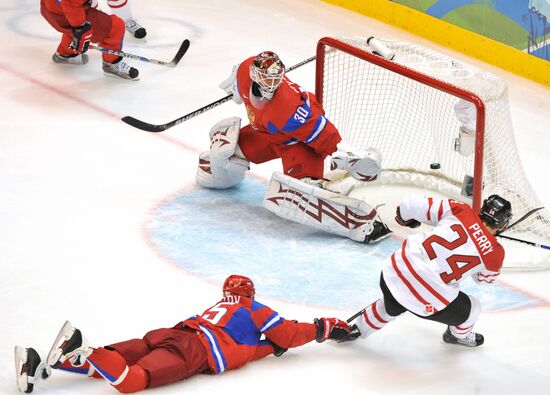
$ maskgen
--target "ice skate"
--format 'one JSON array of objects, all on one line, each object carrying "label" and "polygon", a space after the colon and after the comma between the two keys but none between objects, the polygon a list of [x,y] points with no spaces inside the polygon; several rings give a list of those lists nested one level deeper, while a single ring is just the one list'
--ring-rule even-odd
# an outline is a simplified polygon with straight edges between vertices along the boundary
[{"label": "ice skate", "polygon": [[14,351],[15,357],[15,368],[17,385],[20,392],[31,393],[33,390],[35,385],[42,379],[47,379],[51,373],[51,369],[41,358],[35,349],[16,346]]},{"label": "ice skate", "polygon": [[63,362],[70,359],[71,364],[74,366],[80,366],[84,364],[86,359],[91,353],[93,350],[83,337],[80,330],[73,327],[69,321],[66,321],[59,333],[48,355],[47,360],[48,365],[55,369],[59,368]]},{"label": "ice skate", "polygon": [[129,19],[125,21],[126,31],[133,35],[135,38],[139,39],[143,39],[147,34],[146,29],[139,24],[135,19]]},{"label": "ice skate", "polygon": [[87,54],[80,54],[72,56],[64,56],[57,53],[52,54],[52,60],[56,63],[61,64],[82,65],[87,64],[89,59]]},{"label": "ice skate", "polygon": [[384,223],[376,220],[374,220],[372,232],[366,236],[364,242],[368,244],[376,242],[388,237],[392,232]]},{"label": "ice skate", "polygon": [[139,80],[139,72],[137,69],[130,66],[122,60],[122,57],[118,57],[120,58],[113,63],[110,63],[103,61],[103,70],[106,75],[112,76],[124,79],[131,80]]},{"label": "ice skate", "polygon": [[455,344],[462,345],[468,347],[476,347],[482,345],[484,342],[484,338],[481,334],[473,332],[468,333],[465,338],[458,338],[454,336],[451,332],[448,327],[446,331],[443,335],[444,342],[451,344]]}]

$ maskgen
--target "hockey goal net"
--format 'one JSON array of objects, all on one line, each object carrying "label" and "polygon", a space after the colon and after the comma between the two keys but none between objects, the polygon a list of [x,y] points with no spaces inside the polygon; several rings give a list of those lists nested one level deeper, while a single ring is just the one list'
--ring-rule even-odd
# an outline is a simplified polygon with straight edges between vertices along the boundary
[{"label": "hockey goal net", "polygon": [[[437,191],[444,195],[469,203],[475,210],[479,210],[484,198],[496,193],[508,199],[512,204],[514,216],[512,223],[531,211],[544,206],[531,187],[522,166],[514,139],[505,83],[494,75],[464,62],[420,46],[404,42],[379,40],[394,56],[391,61],[375,53],[365,38],[323,38],[318,42],[316,72],[316,95],[323,105],[327,116],[338,128],[345,142],[358,151],[375,146],[383,155],[383,171],[378,183],[408,184]],[[541,269],[550,268],[550,253],[543,248],[500,238],[507,251],[506,268]],[[550,212],[543,207],[503,234],[537,244],[550,245]],[[470,108],[474,115],[471,133],[461,136],[464,123],[459,120],[456,106]]]}]

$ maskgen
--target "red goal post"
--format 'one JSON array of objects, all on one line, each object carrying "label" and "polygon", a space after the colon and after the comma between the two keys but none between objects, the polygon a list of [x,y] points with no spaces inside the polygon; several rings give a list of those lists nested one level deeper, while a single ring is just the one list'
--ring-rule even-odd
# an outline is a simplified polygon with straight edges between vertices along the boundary
[{"label": "red goal post", "polygon": [[[417,45],[403,42],[380,40],[395,56],[392,61],[377,55],[367,42],[367,37],[348,37],[338,38],[324,37],[317,43],[316,96],[323,105],[328,119],[336,125],[346,143],[359,151],[374,146],[383,155],[381,183],[387,175],[387,183],[409,184],[439,191],[446,195],[469,203],[477,211],[485,198],[495,192],[511,201],[514,213],[512,222],[536,207],[544,206],[533,191],[523,170],[515,142],[508,103],[506,83],[498,77],[465,62]],[[547,210],[541,210],[507,232],[511,235],[539,243],[550,244],[550,216]],[[456,109],[459,105],[471,106],[475,111],[475,123],[471,135],[461,136],[464,125]],[[536,251],[536,257],[519,259],[530,260],[507,265],[535,269],[550,267],[550,256],[542,256]],[[465,148],[470,138],[471,153]],[[467,196],[462,193],[467,189],[471,192]]]}]

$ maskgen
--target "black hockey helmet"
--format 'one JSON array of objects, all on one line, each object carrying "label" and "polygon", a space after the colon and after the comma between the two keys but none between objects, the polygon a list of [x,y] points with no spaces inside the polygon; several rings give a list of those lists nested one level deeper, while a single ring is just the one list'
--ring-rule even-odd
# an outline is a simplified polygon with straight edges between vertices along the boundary
[{"label": "black hockey helmet", "polygon": [[489,225],[492,227],[502,231],[507,227],[512,216],[512,210],[511,203],[507,200],[498,195],[494,194],[485,199],[479,213],[479,217]]}]

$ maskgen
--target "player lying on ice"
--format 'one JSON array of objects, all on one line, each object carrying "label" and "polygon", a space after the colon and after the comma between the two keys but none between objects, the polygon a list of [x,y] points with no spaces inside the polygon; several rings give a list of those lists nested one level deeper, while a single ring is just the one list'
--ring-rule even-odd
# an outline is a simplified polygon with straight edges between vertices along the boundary
[{"label": "player lying on ice", "polygon": [[196,180],[202,187],[223,189],[233,187],[242,181],[250,163],[263,163],[280,157],[283,165],[283,174],[274,172],[262,206],[284,218],[358,241],[367,243],[377,241],[389,235],[390,231],[380,218],[375,209],[363,201],[323,188],[324,161],[327,156],[332,155],[332,167],[348,171],[354,178],[364,181],[375,180],[380,172],[381,155],[373,149],[358,155],[340,150],[341,137],[337,129],[324,115],[324,110],[312,93],[305,91],[286,77],[284,65],[275,53],[266,51],[235,66],[230,77],[219,85],[239,104],[244,103],[250,123],[241,128],[241,119],[237,117],[225,119],[214,125],[210,131],[210,150],[200,154]]},{"label": "player lying on ice", "polygon": [[472,331],[481,311],[480,303],[476,298],[459,291],[460,282],[469,277],[479,284],[492,284],[498,275],[504,259],[504,250],[494,235],[507,227],[512,216],[511,203],[497,195],[491,195],[483,204],[478,215],[467,205],[456,201],[414,196],[403,199],[397,209],[396,221],[401,225],[416,229],[422,223],[432,225],[434,229],[409,236],[398,250],[384,263],[380,279],[380,286],[383,297],[370,304],[359,317],[352,328],[355,335],[357,330],[363,338],[379,330],[408,310],[421,318],[439,322],[449,326],[443,336],[444,342],[472,347],[483,345],[484,339],[482,335]]},{"label": "player lying on ice", "polygon": [[[121,51],[125,30],[125,22],[119,17],[115,15],[109,15],[97,9],[97,0],[41,0],[40,6],[41,14],[52,27],[62,34],[61,41],[52,57],[55,63],[78,65],[87,64],[88,58],[87,51],[91,42],[98,43],[102,48]],[[115,55],[103,53],[103,70],[106,75],[132,80],[137,80],[140,72],[124,62],[122,57]]]},{"label": "player lying on ice", "polygon": [[255,300],[254,284],[249,278],[234,274],[225,280],[223,287],[223,298],[216,304],[204,311],[202,315],[192,317],[177,324],[171,328],[158,329],[148,332],[143,339],[134,339],[99,348],[91,347],[79,330],[66,321],[44,362],[34,348],[15,347],[15,358],[17,382],[20,391],[30,393],[37,381],[49,377],[52,368],[104,379],[120,392],[129,393],[182,380],[197,374],[219,374],[226,370],[239,368],[250,362],[273,354],[280,357],[289,348],[301,346],[312,341],[323,342],[328,339],[339,341],[353,340],[357,335],[350,335],[348,323],[334,318],[315,319],[313,324],[286,320],[273,310]]}]

